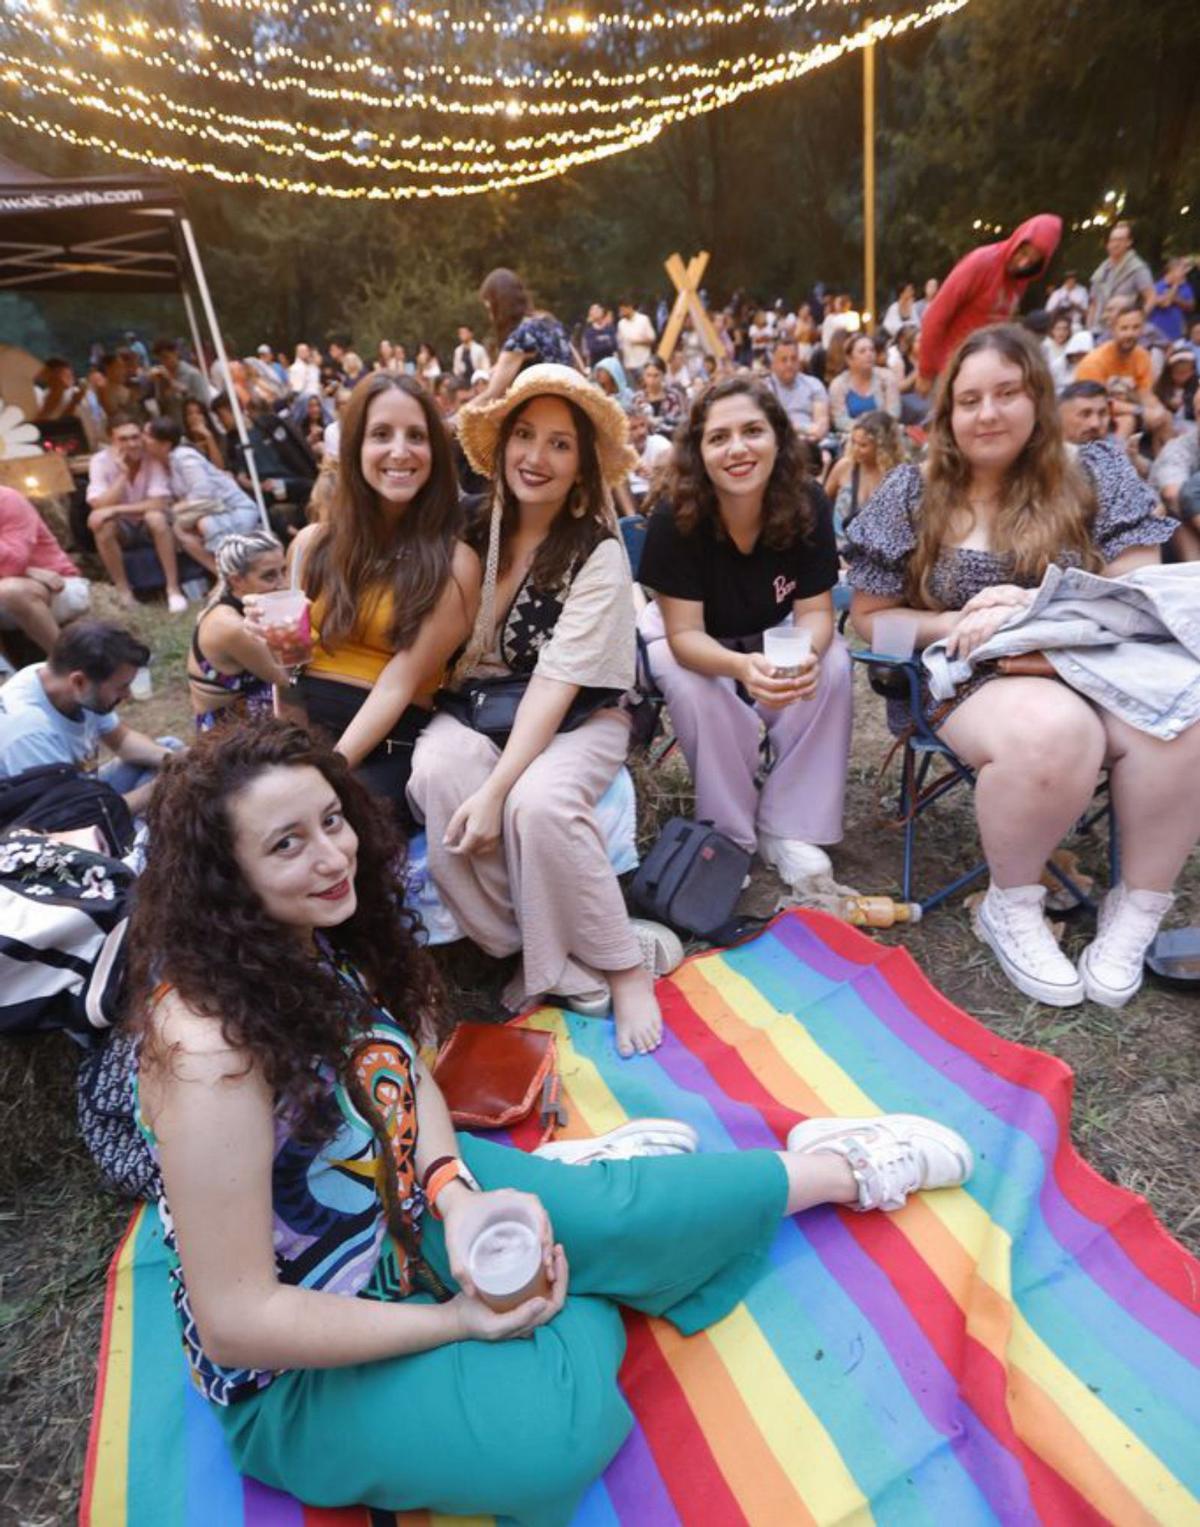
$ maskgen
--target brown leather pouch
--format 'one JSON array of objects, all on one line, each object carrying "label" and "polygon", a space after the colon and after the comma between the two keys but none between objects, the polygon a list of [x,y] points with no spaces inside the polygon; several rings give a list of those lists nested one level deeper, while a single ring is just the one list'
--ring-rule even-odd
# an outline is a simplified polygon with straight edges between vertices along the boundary
[{"label": "brown leather pouch", "polygon": [[443,1093],[455,1126],[482,1129],[500,1129],[523,1120],[540,1105],[543,1124],[553,1127],[553,1121],[566,1122],[558,1102],[554,1035],[507,1024],[461,1023],[439,1050],[432,1073]]},{"label": "brown leather pouch", "polygon": [[997,668],[1003,674],[1013,676],[1033,676],[1057,678],[1057,673],[1043,651],[1030,653],[1001,658],[997,661]]}]

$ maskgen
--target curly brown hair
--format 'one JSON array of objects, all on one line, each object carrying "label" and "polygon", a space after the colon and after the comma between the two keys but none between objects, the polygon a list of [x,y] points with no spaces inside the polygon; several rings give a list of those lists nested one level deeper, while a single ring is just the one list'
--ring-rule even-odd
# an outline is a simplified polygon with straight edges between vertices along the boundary
[{"label": "curly brown hair", "polygon": [[237,863],[229,804],[263,771],[274,767],[317,768],[338,796],[347,822],[358,837],[355,913],[327,936],[336,954],[352,963],[376,998],[410,1034],[425,1026],[439,1033],[449,1028],[444,991],[432,959],[422,946],[420,918],[403,906],[398,890],[404,871],[404,847],[388,807],[371,796],[340,755],[316,744],[306,731],[269,718],[200,736],[188,750],[172,756],[162,771],[147,812],[151,847],[146,868],[138,882],[129,933],[130,958],[126,1002],[130,1026],[143,1035],[143,1052],[153,1062],[163,1059],[153,1042],[147,993],[167,982],[191,1008],[218,1021],[224,1041],[256,1063],[300,1135],[321,1138],[332,1128],[326,1091],[315,1069],[323,1061],[343,1080],[353,1038],[370,1019],[370,1008],[325,962],[299,957],[295,931],[268,918]]},{"label": "curly brown hair", "polygon": [[736,375],[706,388],[693,402],[686,420],[675,433],[673,453],[665,477],[665,498],[671,504],[675,525],[682,534],[690,534],[702,522],[712,522],[719,537],[726,534],[719,510],[717,495],[704,464],[702,444],[712,406],[725,399],[745,396],[765,415],[776,438],[777,455],[763,498],[761,541],[775,551],[793,545],[798,538],[809,540],[816,525],[816,513],[800,443],[783,407],[770,387],[750,376]]}]

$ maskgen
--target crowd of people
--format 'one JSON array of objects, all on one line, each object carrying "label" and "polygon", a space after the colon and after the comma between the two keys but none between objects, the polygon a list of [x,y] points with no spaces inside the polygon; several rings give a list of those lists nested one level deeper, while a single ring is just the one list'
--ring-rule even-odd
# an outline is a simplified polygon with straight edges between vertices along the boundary
[{"label": "crowd of people", "polygon": [[[464,934],[510,969],[503,1003],[514,1012],[543,997],[584,1016],[612,1016],[617,1049],[634,1058],[663,1038],[654,980],[680,957],[671,930],[630,916],[596,810],[628,756],[648,683],[661,698],[695,784],[695,813],[797,888],[830,873],[841,837],[854,705],[839,603],[868,645],[882,615],[906,612],[918,644],[966,658],[1027,609],[1050,570],[1069,567],[1112,581],[1198,558],[1197,266],[1174,260],[1156,282],[1120,223],[1088,284],[1069,273],[1018,322],[1020,299],[1050,272],[1061,224],[1042,214],[922,288],[902,281],[877,325],[842,292],[818,291],[793,309],[737,297],[713,316],[717,353],[688,325],[669,356],[658,351],[666,312],[594,303],[574,334],[507,269],[483,281],[492,348],[465,323],[444,369],[434,348],[383,341],[370,365],[344,341],[194,366],[171,340],[98,358],[84,391],[48,361],[43,407],[91,419],[87,528],[119,598],[133,601],[124,559],[135,544],[154,548],[172,613],[188,608],[181,557],[212,573],[185,662],[197,733],[189,744],[141,736],[116,716],[149,653],[123,627],[87,618],[86,583],[26,499],[0,489],[1,610],[44,654],[0,688],[0,777],[63,764],[86,772],[106,747],[111,779],[149,843],[130,928],[129,1004],[140,1124],[157,1167],[175,1302],[193,1379],[217,1411],[239,1469],[312,1503],[504,1513],[527,1523],[562,1523],[630,1426],[617,1386],[623,1303],[696,1331],[729,1311],[758,1274],[777,1218],[823,1202],[896,1210],[913,1191],[961,1184],[972,1170],[970,1145],[943,1125],[911,1116],[800,1122],[781,1151],[699,1155],[686,1131],[633,1127],[569,1163],[458,1137],[420,1048],[453,1024],[436,972],[399,890],[404,838],[423,828],[433,883]],[[1200,830],[1200,723],[1157,737],[1046,672],[1007,673],[984,663],[945,702],[923,687],[925,718],[976,773],[975,806],[990,877],[977,929],[1018,991],[1052,1005],[1128,1003]],[[1122,866],[1079,964],[1069,961],[1046,921],[1043,866],[1107,773]],[[499,1314],[478,1297],[466,1250],[489,1216],[520,1203],[538,1226],[546,1290]],[[438,1442],[416,1455],[393,1444],[394,1414],[416,1402]],[[391,1299],[360,1300],[389,1228],[401,1250]],[[507,1397],[546,1396],[536,1449]],[[647,517],[635,580],[619,519]],[[783,666],[764,649],[783,627],[795,657]],[[286,589],[304,597],[282,623],[270,597]],[[248,449],[233,426],[233,396],[251,421]],[[255,486],[295,514],[263,515]]]}]

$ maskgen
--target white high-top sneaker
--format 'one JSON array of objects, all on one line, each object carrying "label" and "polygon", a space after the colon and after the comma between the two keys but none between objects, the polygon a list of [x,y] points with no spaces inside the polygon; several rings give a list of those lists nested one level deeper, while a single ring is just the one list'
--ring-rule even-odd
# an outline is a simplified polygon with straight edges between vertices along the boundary
[{"label": "white high-top sneaker", "polygon": [[1136,993],[1142,984],[1145,956],[1175,898],[1171,894],[1129,889],[1121,883],[1107,894],[1099,912],[1096,938],[1084,951],[1078,964],[1086,997],[1100,1004],[1115,1009],[1123,1007]]},{"label": "white high-top sneaker", "polygon": [[991,884],[976,916],[976,935],[991,947],[1009,980],[1023,993],[1051,1006],[1066,1007],[1081,1003],[1085,989],[1079,974],[1057,944],[1043,913],[1047,890],[1043,884],[1003,889]]}]

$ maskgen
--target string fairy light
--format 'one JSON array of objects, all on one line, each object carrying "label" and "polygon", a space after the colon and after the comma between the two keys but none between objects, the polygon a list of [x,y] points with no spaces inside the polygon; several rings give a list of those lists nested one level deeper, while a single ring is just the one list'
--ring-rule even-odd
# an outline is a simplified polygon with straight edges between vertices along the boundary
[{"label": "string fairy light", "polygon": [[[627,90],[645,85],[690,80],[718,79],[754,63],[758,54],[722,58],[708,63],[674,59],[611,75],[596,67],[583,77],[570,69],[539,70],[527,68],[483,72],[465,69],[460,64],[387,65],[357,46],[347,59],[327,54],[308,54],[285,43],[239,43],[219,35],[198,34],[194,28],[148,23],[142,19],[114,20],[102,14],[60,15],[38,0],[22,13],[22,0],[15,0],[8,17],[12,25],[47,43],[53,41],[80,51],[99,51],[108,56],[123,56],[140,64],[171,68],[188,75],[197,73],[195,62],[160,50],[165,47],[204,52],[214,50],[246,66],[231,72],[212,62],[201,71],[227,81],[290,89],[303,87],[304,81],[294,76],[278,78],[264,74],[258,65],[282,63],[312,74],[392,78],[400,86],[417,86],[433,82],[442,87],[488,91],[552,92],[560,98],[571,90]],[[140,41],[156,44],[156,51],[148,54],[137,46]],[[838,0],[819,0],[823,6]]]},{"label": "string fairy light", "polygon": [[[922,9],[873,21],[855,33],[803,50],[785,50],[765,59],[754,53],[735,63],[751,72],[719,82],[704,80],[689,91],[657,97],[639,95],[616,102],[531,103],[512,96],[483,103],[442,103],[456,113],[514,120],[527,115],[605,116],[619,110],[622,119],[610,127],[595,127],[564,152],[561,142],[572,129],[496,144],[411,134],[400,141],[416,158],[394,158],[345,145],[380,140],[359,128],[327,129],[272,117],[236,117],[213,106],[182,105],[176,97],[140,91],[102,75],[26,58],[0,60],[0,86],[25,95],[43,95],[126,122],[132,118],[187,140],[200,138],[209,154],[217,147],[257,150],[319,164],[341,164],[357,172],[464,177],[457,182],[367,184],[293,178],[160,149],[138,149],[125,141],[79,130],[27,111],[0,107],[0,115],[15,125],[82,147],[96,148],[130,162],[269,190],[342,199],[395,200],[438,198],[510,189],[542,180],[654,141],[667,127],[714,111],[770,87],[800,78],[870,43],[923,27],[961,11],[971,0],[933,0]],[[438,108],[432,99],[411,94],[405,98],[379,97],[369,102],[395,112]],[[507,159],[510,149],[548,146],[552,140],[559,151],[537,159]],[[301,93],[321,102],[344,95],[300,82]],[[126,45],[105,37],[117,51],[97,47],[102,58],[119,57]],[[472,161],[446,157],[466,151],[485,155]],[[201,76],[214,66],[191,59]],[[52,9],[49,0],[38,0],[42,16]],[[93,17],[101,32],[108,30],[104,17]],[[633,108],[648,108],[644,116],[630,116]],[[326,150],[313,146],[319,142],[336,143]]]}]

